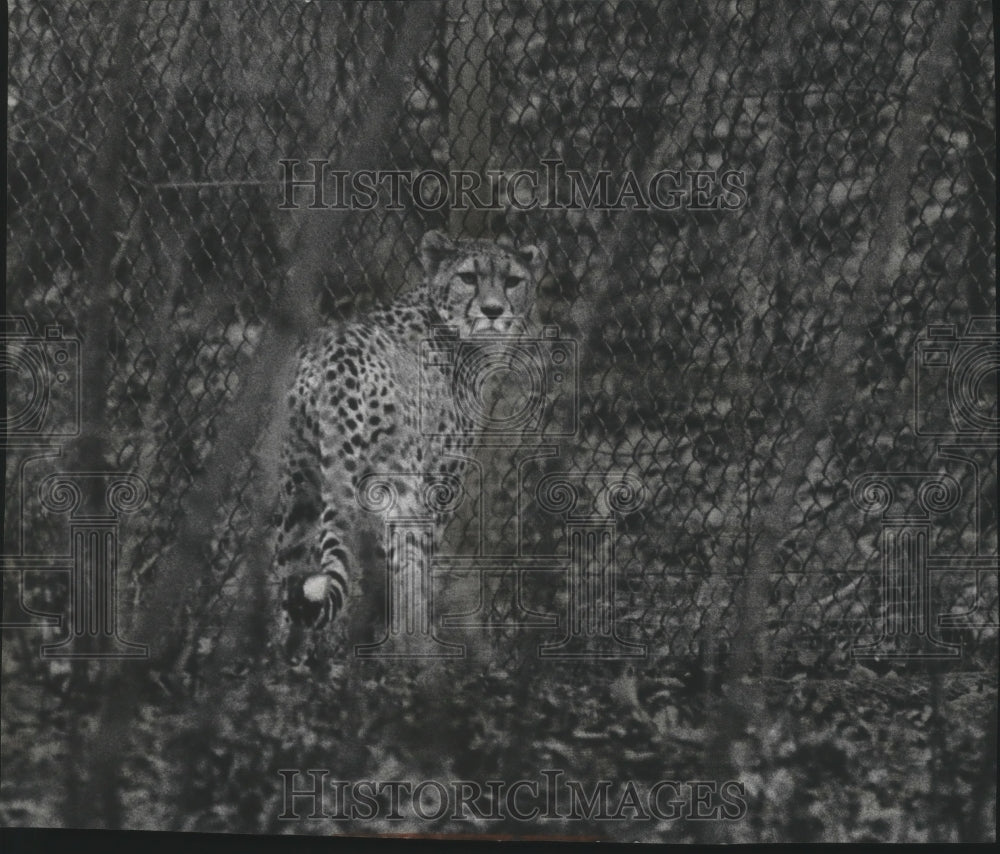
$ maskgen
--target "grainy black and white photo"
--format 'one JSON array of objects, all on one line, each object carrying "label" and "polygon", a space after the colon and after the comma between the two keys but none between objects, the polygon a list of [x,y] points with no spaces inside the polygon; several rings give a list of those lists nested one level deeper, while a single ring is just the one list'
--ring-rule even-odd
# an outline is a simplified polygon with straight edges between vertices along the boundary
[{"label": "grainy black and white photo", "polygon": [[371,0],[8,0],[6,289],[2,321],[4,498],[0,686],[0,824],[28,851],[45,828],[306,836],[665,843],[996,842],[1000,334],[996,296],[996,92],[993,6],[984,0]]}]

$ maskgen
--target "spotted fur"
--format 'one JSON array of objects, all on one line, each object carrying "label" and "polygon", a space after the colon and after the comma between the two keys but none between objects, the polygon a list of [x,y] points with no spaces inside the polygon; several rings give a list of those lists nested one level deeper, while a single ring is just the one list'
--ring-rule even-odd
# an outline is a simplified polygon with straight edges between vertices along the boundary
[{"label": "spotted fur", "polygon": [[[485,240],[453,240],[433,230],[425,235],[419,248],[425,275],[423,285],[395,303],[348,322],[327,327],[300,351],[296,378],[288,396],[288,432],[282,455],[281,502],[275,564],[282,588],[286,653],[294,662],[308,657],[315,644],[314,633],[329,625],[348,602],[350,591],[362,574],[385,571],[363,548],[362,535],[372,535],[375,520],[361,509],[355,497],[361,478],[372,472],[442,472],[461,477],[465,465],[450,455],[455,435],[466,429],[453,402],[454,378],[443,369],[436,373],[420,369],[420,347],[438,325],[456,326],[461,336],[507,330],[513,318],[523,318],[530,312],[542,255],[535,246],[516,248]],[[438,436],[424,436],[420,428],[419,394],[438,423]],[[403,494],[399,500],[416,504],[416,496]]]}]

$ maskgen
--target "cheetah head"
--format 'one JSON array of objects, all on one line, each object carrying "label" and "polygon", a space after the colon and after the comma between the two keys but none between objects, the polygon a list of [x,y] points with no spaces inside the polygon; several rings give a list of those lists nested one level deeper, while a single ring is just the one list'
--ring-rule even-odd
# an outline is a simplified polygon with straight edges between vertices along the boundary
[{"label": "cheetah head", "polygon": [[432,301],[446,323],[456,326],[463,336],[473,333],[494,332],[503,333],[512,331],[512,321],[525,322],[534,302],[537,283],[543,265],[542,252],[532,245],[517,248],[493,241],[476,239],[453,239],[438,231],[429,231],[422,239],[420,253]]}]

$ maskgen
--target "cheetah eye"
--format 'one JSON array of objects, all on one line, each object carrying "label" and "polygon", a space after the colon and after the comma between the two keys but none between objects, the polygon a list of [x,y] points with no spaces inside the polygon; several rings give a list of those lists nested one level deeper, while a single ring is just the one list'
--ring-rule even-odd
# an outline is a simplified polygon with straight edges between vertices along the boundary
[{"label": "cheetah eye", "polygon": [[468,285],[472,285],[476,284],[477,280],[477,275],[473,272],[461,272],[457,274],[462,282]]},{"label": "cheetah eye", "polygon": [[517,276],[508,276],[505,280],[505,288],[513,288],[523,284],[525,278]]}]

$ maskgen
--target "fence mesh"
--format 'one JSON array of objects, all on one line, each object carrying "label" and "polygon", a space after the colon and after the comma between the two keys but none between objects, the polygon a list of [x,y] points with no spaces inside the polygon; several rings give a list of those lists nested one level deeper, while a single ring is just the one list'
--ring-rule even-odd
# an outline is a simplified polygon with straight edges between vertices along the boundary
[{"label": "fence mesh", "polygon": [[[100,429],[104,467],[141,474],[150,484],[149,502],[127,525],[121,584],[138,606],[180,533],[183,506],[196,488],[254,362],[301,257],[301,217],[287,213],[281,159],[294,159],[301,178],[311,157],[337,167],[380,100],[397,97],[402,108],[388,136],[366,141],[362,167],[422,172],[543,170],[543,161],[559,161],[553,184],[562,200],[594,190],[598,204],[515,206],[484,215],[409,205],[350,210],[325,251],[313,306],[324,319],[351,317],[410,288],[420,275],[417,244],[428,228],[466,229],[545,247],[547,267],[539,292],[539,318],[579,343],[579,430],[560,450],[559,469],[632,475],[644,485],[644,503],[617,524],[619,636],[649,647],[644,668],[677,670],[727,660],[754,596],[762,593],[760,665],[766,673],[832,675],[849,668],[851,644],[877,638],[883,609],[879,517],[863,514],[851,498],[851,481],[868,472],[936,471],[935,444],[915,432],[913,347],[927,326],[993,313],[995,192],[994,50],[990,7],[984,3],[520,2],[448,2],[437,10],[433,38],[395,94],[370,89],[371,64],[387,57],[408,26],[403,4],[149,2],[137,6],[124,67],[114,58],[121,15],[117,4],[16,0],[9,6],[7,312],[60,328],[100,365],[99,384],[84,387],[83,411]],[[277,488],[246,453],[218,505],[199,595],[177,619],[185,631],[184,668],[195,673],[253,589],[247,543],[262,521],[258,502]],[[995,556],[997,540],[996,456],[981,448],[982,479],[967,465],[960,486],[980,500],[935,519],[934,552]],[[17,518],[28,518],[22,553],[55,553],[62,531],[12,485],[31,451],[10,451],[6,537],[13,543]],[[995,574],[948,575],[936,593],[954,613],[998,607]],[[964,645],[960,668],[988,672],[995,664],[996,628],[985,626],[944,635]],[[531,659],[539,634],[506,631],[495,642],[503,672],[544,667]],[[5,651],[5,667],[24,678],[44,667],[28,649]],[[26,578],[27,599],[51,600],[53,581]],[[667,169],[657,191],[679,205],[648,205],[651,180]],[[200,827],[248,826],[239,812]],[[104,279],[94,257],[111,234]],[[551,547],[542,531],[525,548]],[[112,165],[101,161],[119,132]]]}]

